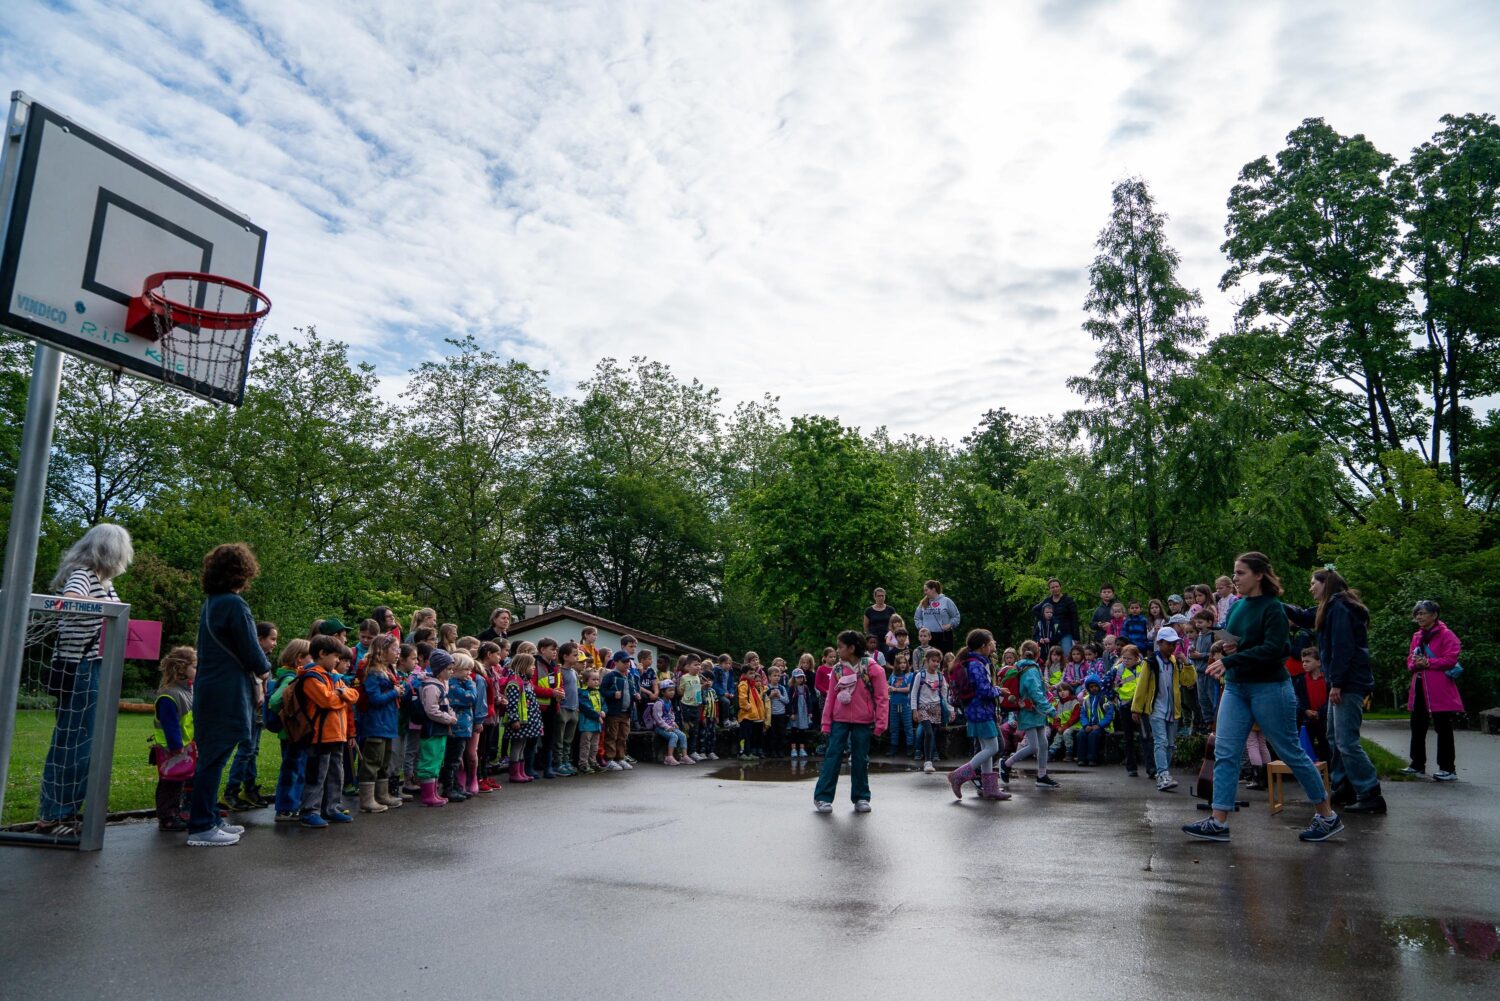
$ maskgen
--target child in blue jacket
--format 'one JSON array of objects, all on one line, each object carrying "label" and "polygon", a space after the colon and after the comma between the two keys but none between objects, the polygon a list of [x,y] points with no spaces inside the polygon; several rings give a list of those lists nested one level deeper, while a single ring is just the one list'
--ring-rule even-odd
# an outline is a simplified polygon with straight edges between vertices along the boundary
[{"label": "child in blue jacket", "polygon": [[402,805],[401,797],[390,792],[391,747],[399,732],[399,694],[393,672],[399,657],[399,642],[394,635],[382,634],[372,638],[369,651],[362,666],[361,696],[356,706],[356,724],[360,739],[360,760],[358,770],[358,783],[361,813],[379,813]]},{"label": "child in blue jacket", "polygon": [[1105,735],[1113,720],[1114,714],[1113,702],[1104,690],[1102,680],[1097,674],[1091,673],[1084,678],[1085,695],[1079,704],[1080,709],[1079,722],[1081,729],[1077,739],[1077,759],[1081,766],[1102,766]]}]

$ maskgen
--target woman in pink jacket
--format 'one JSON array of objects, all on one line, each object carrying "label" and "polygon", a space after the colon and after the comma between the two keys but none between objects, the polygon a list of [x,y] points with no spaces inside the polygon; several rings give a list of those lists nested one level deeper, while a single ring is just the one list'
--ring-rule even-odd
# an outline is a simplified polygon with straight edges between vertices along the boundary
[{"label": "woman in pink jacket", "polygon": [[848,629],[838,636],[837,662],[832,668],[831,683],[822,714],[822,732],[828,735],[828,744],[814,792],[815,809],[820,813],[831,813],[843,755],[847,748],[851,757],[851,792],[856,813],[870,813],[870,792],[868,778],[868,760],[872,739],[884,733],[889,717],[889,693],[884,669],[864,654],[865,636]]},{"label": "woman in pink jacket", "polygon": [[1414,618],[1419,627],[1411,640],[1408,667],[1412,674],[1408,706],[1411,713],[1411,766],[1403,770],[1406,774],[1421,775],[1426,771],[1426,735],[1430,719],[1437,732],[1437,761],[1439,769],[1433,776],[1435,780],[1444,782],[1456,780],[1453,728],[1454,717],[1464,709],[1455,680],[1461,671],[1459,665],[1461,646],[1459,639],[1439,618],[1439,606],[1435,601],[1426,600],[1416,603]]}]

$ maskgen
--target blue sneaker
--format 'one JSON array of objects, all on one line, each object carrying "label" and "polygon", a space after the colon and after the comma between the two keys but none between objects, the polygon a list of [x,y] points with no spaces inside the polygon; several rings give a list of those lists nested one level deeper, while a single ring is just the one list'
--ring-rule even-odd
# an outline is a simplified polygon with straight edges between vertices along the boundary
[{"label": "blue sneaker", "polygon": [[325,819],[331,823],[352,823],[353,819],[352,815],[346,810],[342,808],[336,808],[324,815]]},{"label": "blue sneaker", "polygon": [[1196,839],[1215,842],[1226,843],[1230,842],[1230,834],[1228,826],[1219,822],[1211,816],[1196,823],[1184,825],[1181,829],[1184,833]]},{"label": "blue sneaker", "polygon": [[302,826],[313,829],[324,829],[329,826],[328,821],[321,815],[315,812],[303,813],[300,822]]},{"label": "blue sneaker", "polygon": [[1315,814],[1309,826],[1299,834],[1299,839],[1305,842],[1324,842],[1345,830],[1340,818],[1336,813],[1327,817]]}]

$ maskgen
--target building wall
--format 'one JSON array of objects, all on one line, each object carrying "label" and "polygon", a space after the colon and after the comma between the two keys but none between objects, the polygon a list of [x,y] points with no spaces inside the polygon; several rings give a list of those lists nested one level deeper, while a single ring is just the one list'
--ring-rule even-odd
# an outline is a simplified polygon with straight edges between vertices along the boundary
[{"label": "building wall", "polygon": [[[577,642],[586,623],[567,617],[542,626],[521,629],[508,634],[513,650],[516,644],[523,641],[537,642],[544,637],[550,637],[560,643],[571,640]],[[597,644],[613,651],[620,648],[621,633],[599,627]],[[654,667],[661,664],[661,651],[654,645],[638,639],[637,644],[637,654],[645,650],[650,650],[654,658]]]}]

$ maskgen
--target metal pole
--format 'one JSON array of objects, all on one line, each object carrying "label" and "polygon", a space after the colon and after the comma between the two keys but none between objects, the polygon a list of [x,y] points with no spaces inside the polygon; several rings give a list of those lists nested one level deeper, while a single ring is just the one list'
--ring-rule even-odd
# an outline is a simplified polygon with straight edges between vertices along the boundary
[{"label": "metal pole", "polygon": [[97,699],[93,718],[89,723],[91,734],[90,766],[86,781],[85,804],[79,847],[83,851],[100,851],[109,811],[108,807],[111,773],[117,725],[118,702],[122,683],[124,651],[129,629],[129,605],[121,607],[117,606],[108,621],[103,638]]},{"label": "metal pole", "polygon": [[3,809],[29,616],[28,606],[34,574],[63,360],[62,352],[39,343],[34,346],[34,358],[5,557],[3,582],[0,586],[0,813]]}]

